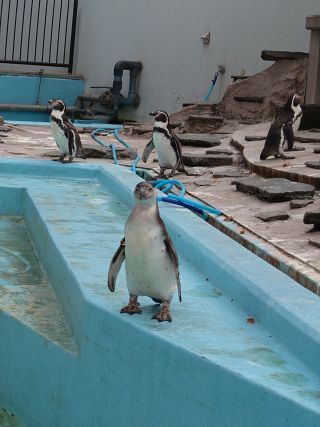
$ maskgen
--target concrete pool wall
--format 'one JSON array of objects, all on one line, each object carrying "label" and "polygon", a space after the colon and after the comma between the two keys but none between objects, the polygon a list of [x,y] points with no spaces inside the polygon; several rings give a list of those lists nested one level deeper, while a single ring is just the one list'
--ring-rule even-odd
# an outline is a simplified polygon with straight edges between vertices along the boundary
[{"label": "concrete pool wall", "polygon": [[[142,299],[143,314],[139,316],[121,316],[118,311],[127,301],[124,275],[120,276],[115,295],[106,291],[106,274],[110,259],[120,240],[128,210],[133,204],[132,189],[141,180],[127,169],[111,165],[97,167],[83,164],[61,165],[46,161],[12,160],[1,159],[0,164],[0,215],[21,215],[24,219],[40,261],[56,294],[75,346],[68,346],[52,341],[19,321],[0,303],[0,404],[13,412],[29,426],[72,426],[137,425],[160,426],[165,421],[169,426],[184,425],[268,426],[272,425],[315,426],[320,422],[319,342],[319,298],[191,213],[177,207],[161,206],[161,213],[176,246],[181,262],[183,303],[173,302],[173,324],[160,324],[150,319],[155,307],[146,299]],[[254,320],[254,325],[246,322],[248,316]]]}]

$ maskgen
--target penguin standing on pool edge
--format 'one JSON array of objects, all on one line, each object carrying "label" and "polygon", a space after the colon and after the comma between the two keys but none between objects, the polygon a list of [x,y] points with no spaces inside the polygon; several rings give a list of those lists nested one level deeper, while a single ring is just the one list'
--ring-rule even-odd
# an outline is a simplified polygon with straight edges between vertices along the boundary
[{"label": "penguin standing on pool edge", "polygon": [[172,298],[177,289],[180,302],[181,302],[181,289],[178,258],[173,244],[159,213],[155,188],[149,182],[140,182],[134,189],[135,205],[125,225],[125,235],[111,261],[108,274],[108,286],[110,291],[114,292],[118,273],[124,260],[126,272],[127,286],[130,296],[128,305],[121,309],[121,313],[133,314],[142,312],[138,299],[139,296],[148,296],[161,306],[160,311],[152,317],[160,322],[167,321],[171,322],[170,305]]},{"label": "penguin standing on pool edge", "polygon": [[182,151],[180,142],[178,138],[171,128],[168,114],[160,110],[150,113],[150,115],[155,117],[153,131],[152,139],[145,148],[142,155],[142,160],[146,163],[151,152],[155,149],[157,153],[160,170],[159,177],[165,177],[164,172],[167,169],[171,169],[170,177],[174,176],[176,169],[181,172],[184,172],[184,167],[182,157]]},{"label": "penguin standing on pool edge", "polygon": [[69,154],[69,162],[73,162],[72,161],[76,155],[86,160],[86,156],[84,152],[79,134],[76,128],[68,119],[66,115],[66,107],[64,102],[57,99],[53,99],[48,102],[52,105],[51,120],[51,128],[53,137],[61,153],[61,154],[57,160],[64,163],[64,158]]},{"label": "penguin standing on pool edge", "polygon": [[292,151],[294,142],[294,131],[298,130],[302,116],[302,110],[300,104],[300,95],[295,94],[290,96],[284,106],[280,108],[275,119],[272,123],[268,132],[264,147],[260,155],[260,160],[264,160],[268,157],[273,155],[275,158],[292,159],[293,157],[284,155],[284,150],[286,143],[288,151]]}]

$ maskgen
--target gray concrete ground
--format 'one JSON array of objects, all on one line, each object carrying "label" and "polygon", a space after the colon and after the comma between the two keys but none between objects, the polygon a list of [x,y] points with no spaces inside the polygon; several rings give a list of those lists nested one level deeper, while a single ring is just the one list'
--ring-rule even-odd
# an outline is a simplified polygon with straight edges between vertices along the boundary
[{"label": "gray concrete ground", "polygon": [[[234,146],[227,134],[220,146],[214,148],[233,150],[233,166],[223,166],[211,168],[195,168],[190,170],[200,174],[196,176],[189,176],[185,174],[179,174],[175,176],[186,185],[189,195],[201,200],[220,209],[225,214],[218,220],[226,226],[232,223],[236,232],[236,237],[244,246],[248,246],[246,242],[253,241],[266,249],[269,254],[274,255],[279,262],[290,266],[295,271],[290,275],[296,278],[296,271],[308,276],[315,283],[320,283],[320,262],[319,247],[308,244],[309,238],[315,240],[320,239],[320,232],[310,233],[311,226],[303,224],[303,216],[306,211],[320,210],[320,192],[316,191],[314,198],[314,203],[300,209],[291,209],[289,202],[269,203],[261,200],[254,196],[244,194],[236,190],[235,186],[231,184],[233,177],[217,177],[221,171],[246,176],[255,176],[252,172],[246,167],[240,150]],[[0,156],[5,157],[12,156],[43,159],[58,156],[58,150],[51,136],[50,128],[18,126],[11,130],[0,146]],[[244,137],[248,135],[266,134],[268,124],[263,124],[256,126],[239,126],[239,130],[229,136],[238,142],[238,147],[247,143],[250,162],[260,162],[259,157],[263,141],[246,142]],[[312,150],[320,143],[295,143],[307,147],[304,151],[294,153],[296,159],[288,161],[280,160],[268,160],[263,163],[280,169],[291,168],[299,169],[306,159],[314,160],[317,155]],[[289,219],[284,221],[277,221],[266,223],[257,218],[258,213],[280,211],[289,213]],[[132,137],[124,132],[123,137],[141,154],[145,145],[148,141],[147,136],[137,137]],[[183,153],[198,153],[205,154],[208,148],[200,148],[188,146],[183,146]],[[153,152],[147,164],[140,163],[139,166],[157,170],[156,156]],[[93,143],[89,134],[81,134],[84,145]],[[86,162],[95,163],[113,162],[112,160],[100,159],[87,159]],[[319,288],[303,284],[320,294]],[[122,160],[120,164],[131,165],[131,160]],[[319,171],[310,169],[311,173],[320,175]],[[114,138],[108,137],[106,141],[115,142]],[[76,158],[76,162],[84,161]],[[283,164],[289,162],[289,167]],[[233,237],[233,233],[228,233]]]}]

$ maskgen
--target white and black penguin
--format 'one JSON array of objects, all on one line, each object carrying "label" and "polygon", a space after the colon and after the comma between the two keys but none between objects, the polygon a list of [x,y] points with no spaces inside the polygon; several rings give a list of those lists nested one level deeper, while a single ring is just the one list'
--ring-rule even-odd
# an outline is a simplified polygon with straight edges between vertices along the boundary
[{"label": "white and black penguin", "polygon": [[66,108],[65,104],[62,100],[54,99],[49,101],[49,105],[50,103],[52,107],[51,118],[51,128],[53,137],[61,153],[61,154],[57,160],[63,163],[66,156],[69,155],[69,162],[73,162],[72,161],[76,155],[84,159],[86,158],[81,142],[79,134],[76,128],[68,119],[66,115]]},{"label": "white and black penguin", "polygon": [[154,187],[149,182],[141,182],[134,189],[135,205],[125,225],[125,236],[111,261],[108,274],[108,286],[110,291],[114,293],[117,276],[123,262],[125,259],[126,278],[129,295],[129,303],[121,309],[121,313],[133,314],[142,312],[138,299],[139,296],[148,296],[156,302],[161,304],[160,311],[152,317],[160,322],[165,321],[171,322],[170,305],[174,293],[178,290],[178,295],[181,303],[181,289],[178,258],[174,247],[163,221],[160,216]]},{"label": "white and black penguin", "polygon": [[298,94],[294,94],[289,97],[285,105],[279,109],[276,116],[269,129],[263,150],[260,155],[260,159],[263,160],[270,156],[274,156],[276,158],[292,159],[293,157],[284,155],[284,148],[288,151],[292,151],[294,142],[294,132],[299,129],[302,116],[302,110],[300,104],[300,97]]},{"label": "white and black penguin", "polygon": [[142,160],[146,163],[151,152],[155,149],[157,153],[160,169],[160,173],[159,177],[164,177],[164,171],[167,169],[171,169],[170,177],[174,176],[176,170],[183,172],[184,168],[182,157],[182,151],[180,142],[170,125],[168,113],[160,110],[155,111],[149,114],[155,117],[152,138],[145,148],[142,155]]}]

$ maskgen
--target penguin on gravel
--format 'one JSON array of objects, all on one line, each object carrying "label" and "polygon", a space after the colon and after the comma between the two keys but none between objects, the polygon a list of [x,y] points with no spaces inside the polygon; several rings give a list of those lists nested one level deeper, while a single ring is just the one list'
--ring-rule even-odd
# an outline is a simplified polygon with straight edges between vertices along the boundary
[{"label": "penguin on gravel", "polygon": [[289,97],[285,105],[279,109],[275,119],[272,123],[269,129],[263,150],[260,155],[260,160],[264,160],[268,157],[273,155],[275,158],[292,159],[295,157],[284,155],[284,149],[287,144],[287,151],[292,151],[294,142],[294,132],[299,128],[302,115],[302,110],[300,104],[300,97],[298,94],[294,94]]},{"label": "penguin on gravel", "polygon": [[72,161],[76,155],[86,160],[86,156],[84,152],[79,134],[76,128],[68,119],[66,115],[66,108],[65,103],[61,100],[53,99],[48,102],[52,105],[51,120],[51,128],[53,137],[60,150],[61,154],[57,160],[64,163],[64,158],[69,154],[69,162],[73,162]]},{"label": "penguin on gravel", "polygon": [[126,279],[130,297],[128,305],[121,309],[121,313],[133,314],[142,312],[138,300],[138,296],[148,296],[161,305],[160,311],[152,317],[160,322],[167,321],[171,322],[170,303],[174,293],[178,289],[178,296],[181,303],[181,289],[178,258],[175,249],[166,229],[165,225],[160,216],[154,187],[149,182],[141,182],[134,189],[135,205],[125,225],[125,236],[111,261],[108,274],[108,286],[110,291],[114,293],[117,276],[123,262],[125,259]]},{"label": "penguin on gravel", "polygon": [[176,169],[181,172],[184,172],[184,167],[182,157],[182,151],[180,141],[170,126],[169,117],[167,113],[160,110],[150,113],[150,115],[155,117],[153,131],[152,139],[145,148],[142,155],[142,160],[146,163],[151,152],[155,149],[157,153],[160,169],[160,173],[159,177],[165,177],[164,172],[167,169],[171,169],[170,177],[174,176]]}]

